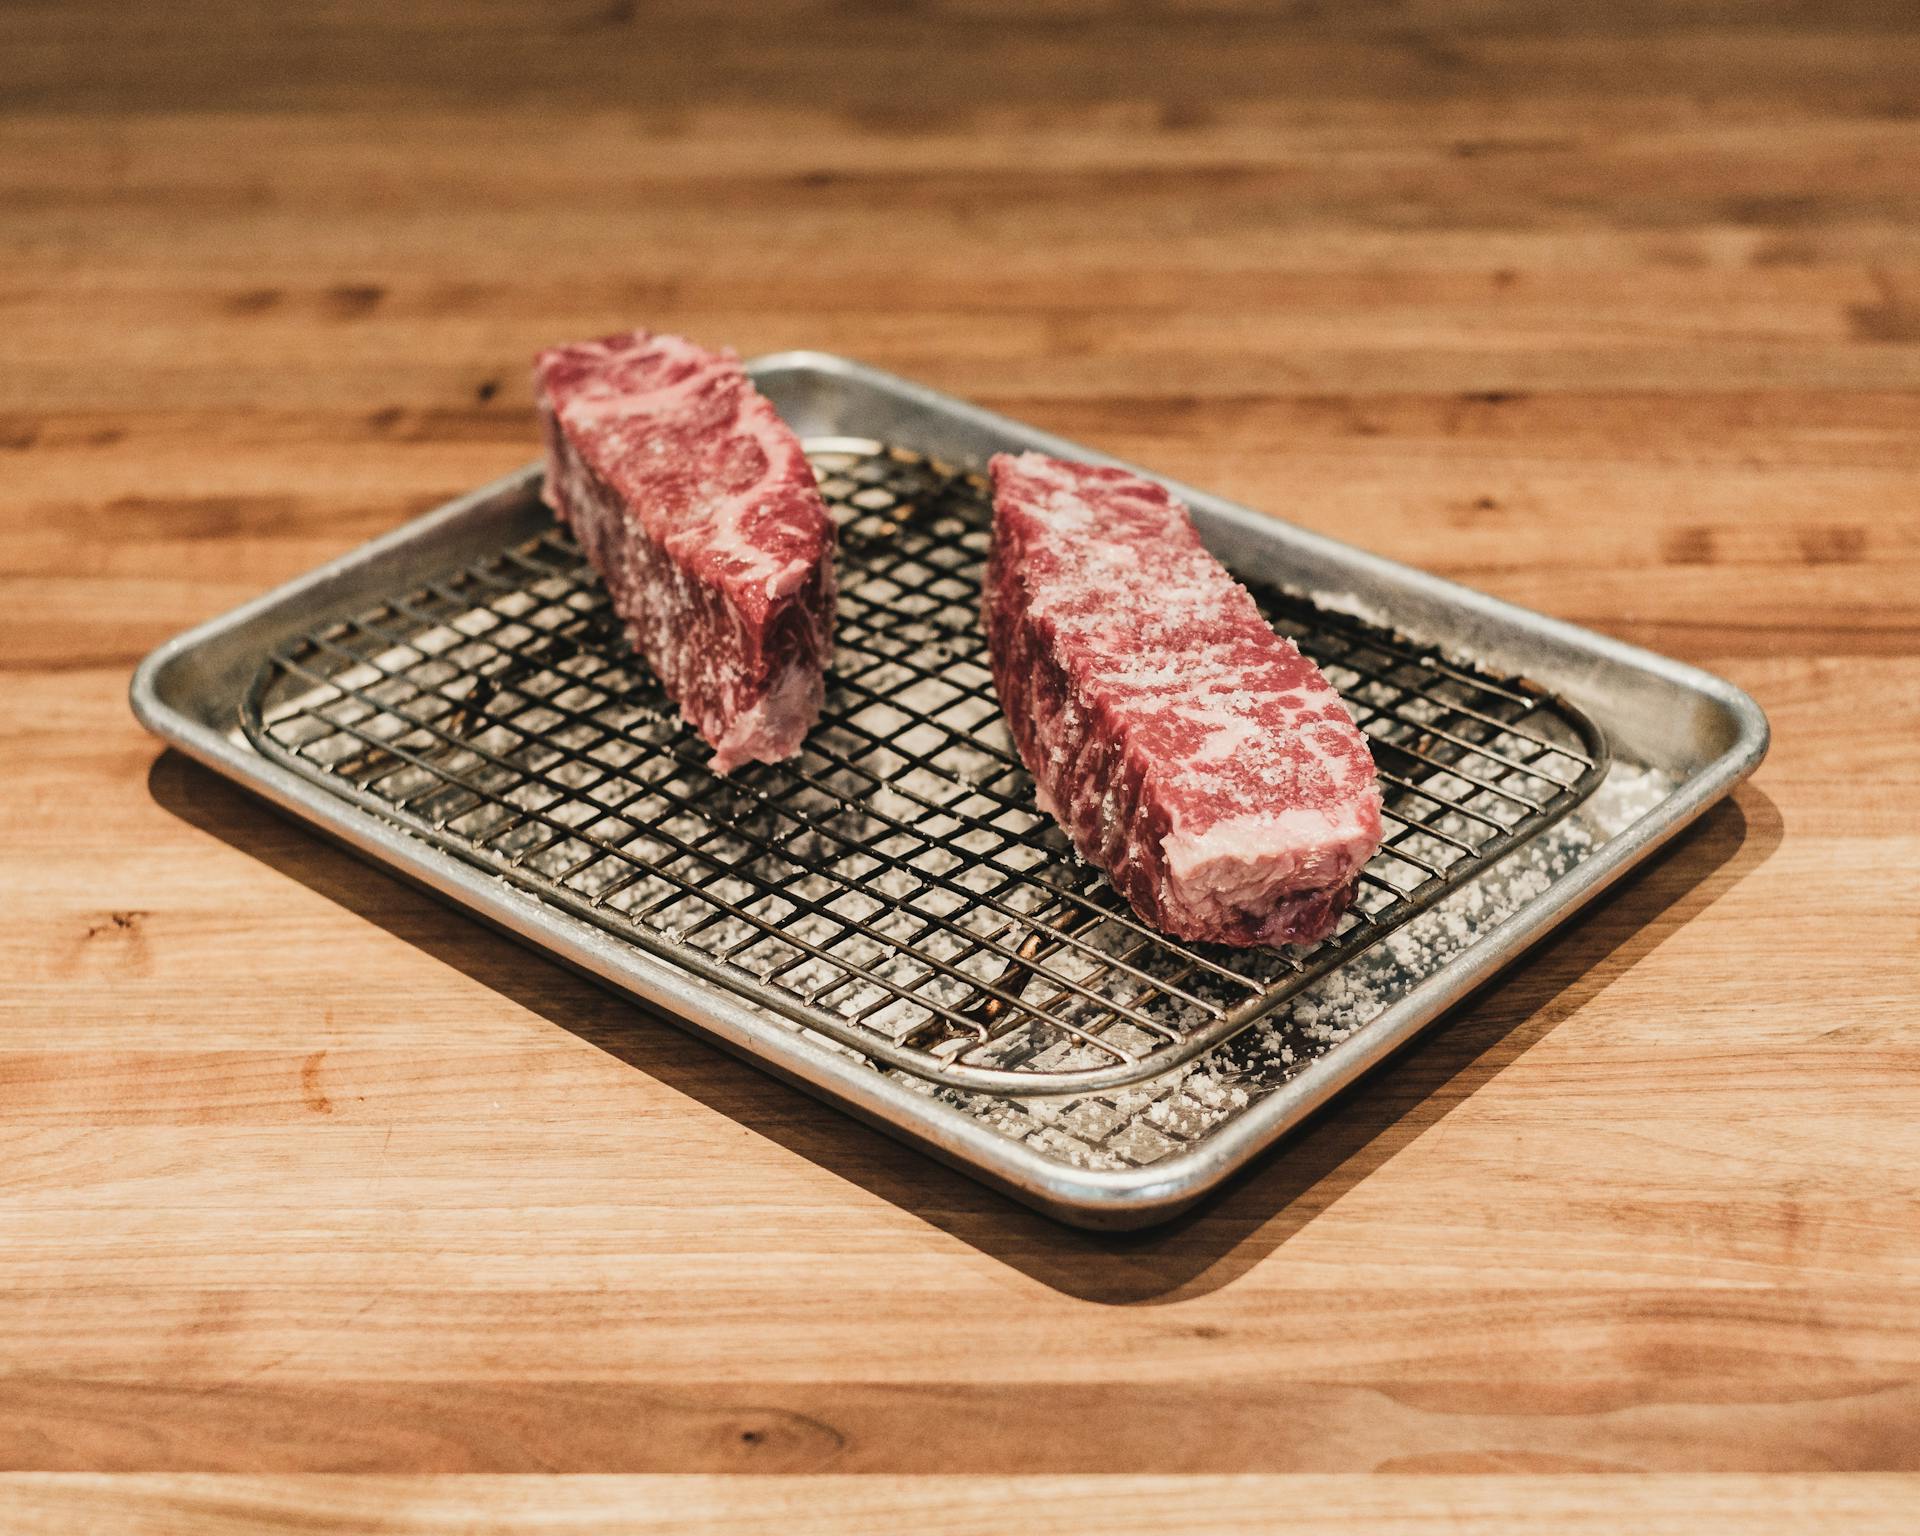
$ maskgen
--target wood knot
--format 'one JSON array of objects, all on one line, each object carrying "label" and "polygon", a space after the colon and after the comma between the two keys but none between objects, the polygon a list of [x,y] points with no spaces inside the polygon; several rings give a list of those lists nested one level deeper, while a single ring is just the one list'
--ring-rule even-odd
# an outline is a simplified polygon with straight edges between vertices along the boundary
[{"label": "wood knot", "polygon": [[150,915],[147,911],[135,909],[109,911],[89,921],[84,937],[89,940],[100,937],[138,936],[145,920]]}]

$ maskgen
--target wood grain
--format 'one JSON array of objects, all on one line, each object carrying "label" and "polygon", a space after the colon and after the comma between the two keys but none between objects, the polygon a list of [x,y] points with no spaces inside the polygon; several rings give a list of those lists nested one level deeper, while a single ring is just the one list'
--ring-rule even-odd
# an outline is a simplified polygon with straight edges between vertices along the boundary
[{"label": "wood grain", "polygon": [[[0,1501],[8,1530],[686,1528],[998,1530],[1012,1498],[1026,1528],[1712,1529],[1893,1529],[1920,1495],[1920,180],[1920,34],[1908,6],[1415,1],[1335,7],[782,3],[741,15],[688,5],[156,7],[45,0],[0,14],[0,1029]],[[1734,802],[1191,1220],[1130,1240],[1078,1235],[1008,1205],[322,845],[142,736],[123,703],[131,665],[156,642],[533,455],[525,359],[542,342],[645,321],[755,352],[799,344],[848,351],[1355,542],[1726,673],[1769,709],[1775,752]],[[651,1481],[648,1474],[798,1471],[867,1478]],[[622,1474],[608,1478],[385,1480],[423,1473]]]},{"label": "wood grain", "polygon": [[796,1536],[891,1536],[906,1528],[953,1536],[1000,1536],[1012,1519],[1035,1536],[1168,1532],[1215,1536],[1243,1531],[1320,1532],[1336,1510],[1355,1528],[1397,1536],[1427,1536],[1469,1530],[1497,1536],[1540,1529],[1604,1536],[1628,1527],[1647,1536],[1688,1536],[1707,1528],[1759,1529],[1816,1536],[1842,1528],[1855,1536],[1904,1536],[1911,1528],[1910,1485],[1889,1476],[1653,1477],[1633,1481],[1561,1476],[1374,1478],[1363,1475],[1307,1477],[1110,1478],[1091,1499],[1087,1480],[1074,1478],[574,1476],[550,1479],[494,1476],[350,1476],[253,1477],[0,1474],[0,1509],[19,1536],[68,1536],[80,1521],[133,1536],[249,1536],[264,1529],[344,1529],[384,1536],[477,1536],[529,1532],[789,1532]]}]

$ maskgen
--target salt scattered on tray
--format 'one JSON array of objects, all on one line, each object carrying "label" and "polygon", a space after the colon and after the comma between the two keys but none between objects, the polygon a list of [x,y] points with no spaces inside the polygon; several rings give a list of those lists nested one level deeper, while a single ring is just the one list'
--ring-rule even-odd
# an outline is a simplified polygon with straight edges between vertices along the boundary
[{"label": "salt scattered on tray", "polygon": [[1302,991],[1271,1017],[1183,1067],[1130,1087],[1095,1094],[1052,1097],[1000,1097],[943,1088],[907,1072],[889,1073],[901,1085],[948,1103],[999,1134],[1018,1140],[1057,1162],[1079,1169],[1120,1169],[1150,1165],[1221,1129],[1364,1028],[1408,991],[1483,938],[1674,791],[1676,779],[1660,770],[1617,763],[1597,790],[1572,814],[1518,848],[1443,901]]}]

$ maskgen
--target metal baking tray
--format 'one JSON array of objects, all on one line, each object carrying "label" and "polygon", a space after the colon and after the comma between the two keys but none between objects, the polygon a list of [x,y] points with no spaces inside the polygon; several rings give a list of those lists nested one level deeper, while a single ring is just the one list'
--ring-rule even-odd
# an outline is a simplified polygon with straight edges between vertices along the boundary
[{"label": "metal baking tray", "polygon": [[662,1006],[735,1050],[1063,1219],[1091,1226],[1143,1226],[1191,1203],[1730,789],[1765,753],[1766,721],[1748,696],[1705,673],[1523,611],[1180,486],[1210,544],[1336,683],[1372,739],[1388,796],[1389,837],[1340,933],[1315,948],[1240,952],[1174,943],[1144,927],[1037,810],[995,708],[974,617],[988,511],[978,468],[993,451],[1030,447],[1095,461],[1104,456],[835,356],[795,352],[751,364],[753,377],[804,439],[842,530],[840,630],[827,710],[800,759],[719,778],[626,644],[594,574],[537,501],[537,468],[511,475],[157,650],[134,676],[134,711],[157,734],[319,828],[624,991]]}]

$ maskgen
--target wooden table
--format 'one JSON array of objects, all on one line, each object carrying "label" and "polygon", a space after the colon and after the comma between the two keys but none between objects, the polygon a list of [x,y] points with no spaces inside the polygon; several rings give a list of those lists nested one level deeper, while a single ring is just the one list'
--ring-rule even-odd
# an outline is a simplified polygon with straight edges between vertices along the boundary
[{"label": "wooden table", "polygon": [[[1097,8],[780,6],[721,17],[633,4],[160,7],[45,0],[0,18],[0,1303],[0,1518],[6,1530],[504,1529],[771,1523],[789,1531],[1915,1529],[1920,1445],[1920,62],[1909,5],[1525,4]],[[533,455],[526,362],[537,344],[647,322],[754,352],[805,344],[854,354],[1404,560],[1726,673],[1771,712],[1774,755],[1732,804],[1197,1216],[1158,1234],[1103,1241],[1029,1215],[332,850],[141,735],[123,702],[130,668],[151,645]],[[858,1475],[650,1481],[652,1473]]]}]

